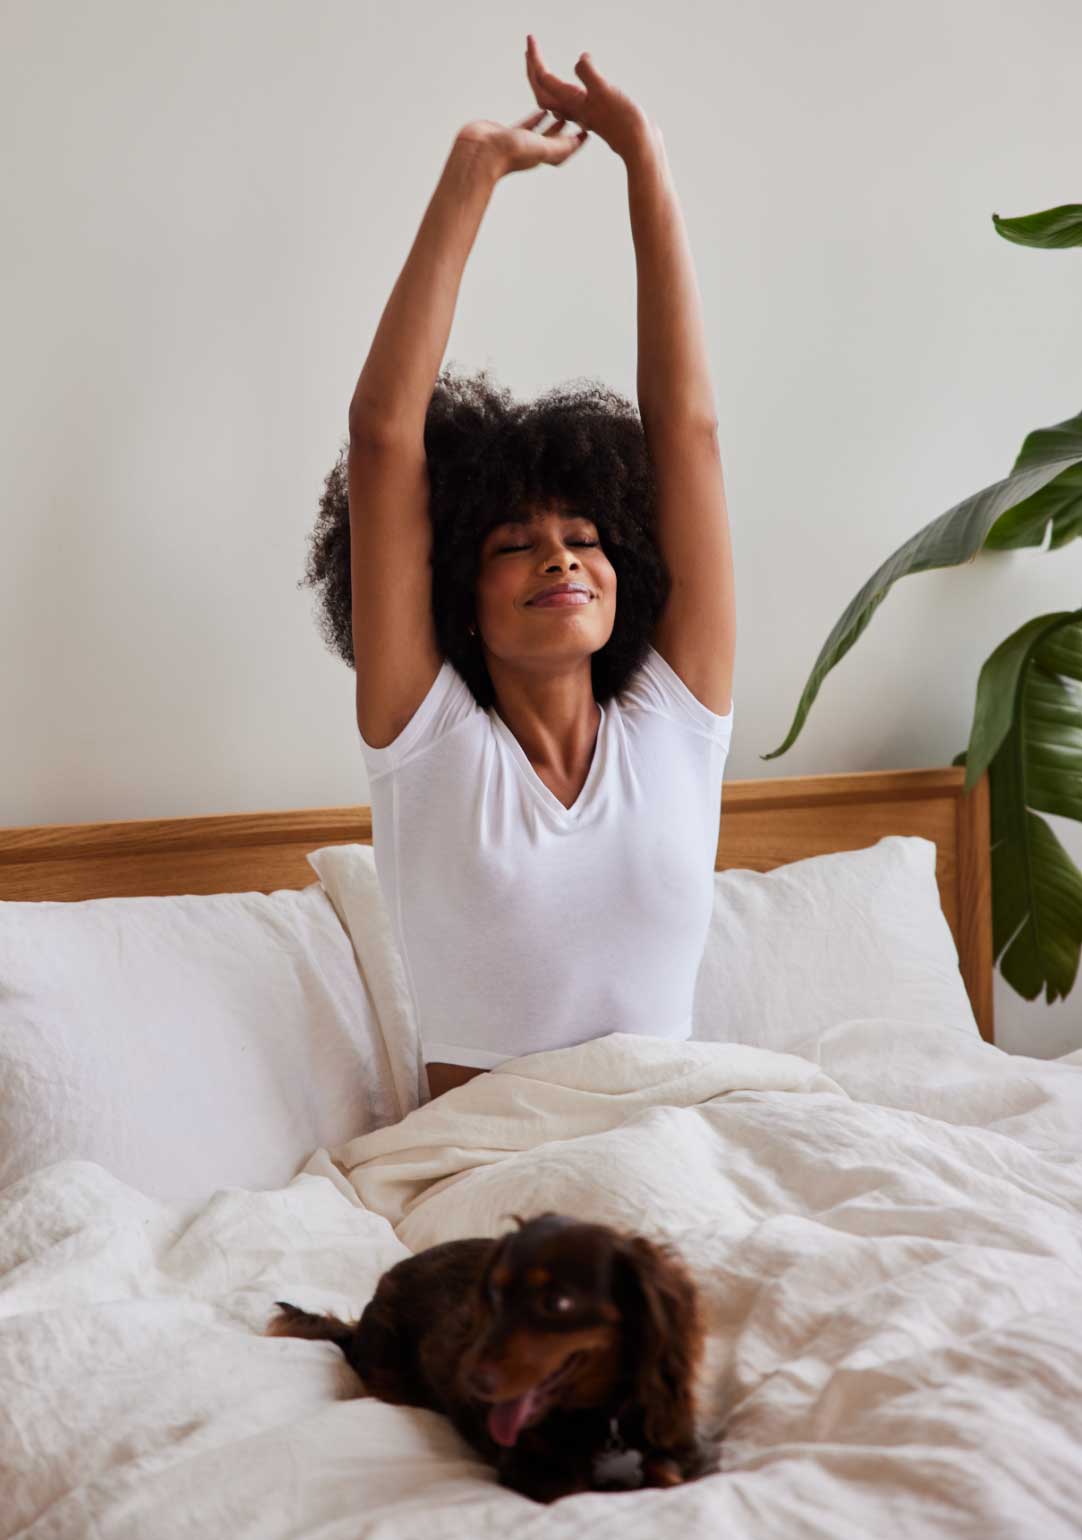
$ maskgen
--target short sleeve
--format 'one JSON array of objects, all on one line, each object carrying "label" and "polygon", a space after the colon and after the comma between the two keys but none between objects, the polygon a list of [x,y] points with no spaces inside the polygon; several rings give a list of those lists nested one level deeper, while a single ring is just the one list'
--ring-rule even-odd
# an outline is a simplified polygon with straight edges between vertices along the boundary
[{"label": "short sleeve", "polygon": [[413,715],[391,743],[378,747],[368,744],[358,728],[358,738],[370,781],[391,771],[430,748],[454,728],[482,711],[469,688],[450,660],[445,659],[429,690]]},{"label": "short sleeve", "polygon": [[642,664],[624,689],[623,696],[626,706],[652,711],[685,725],[727,747],[731,738],[734,717],[735,697],[731,700],[729,712],[723,715],[714,712],[698,699],[662,655],[651,644]]}]

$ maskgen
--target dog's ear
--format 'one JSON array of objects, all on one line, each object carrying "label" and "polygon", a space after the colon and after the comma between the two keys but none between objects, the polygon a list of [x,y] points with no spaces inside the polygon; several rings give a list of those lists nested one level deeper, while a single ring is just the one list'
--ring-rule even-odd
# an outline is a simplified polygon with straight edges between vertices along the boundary
[{"label": "dog's ear", "polygon": [[489,1287],[494,1269],[505,1261],[513,1232],[496,1238],[492,1242],[490,1250],[477,1275],[477,1302],[482,1306],[491,1309]]},{"label": "dog's ear", "polygon": [[637,1401],[642,1411],[646,1437],[656,1448],[677,1449],[695,1443],[694,1406],[694,1376],[703,1348],[703,1332],[696,1288],[680,1257],[666,1245],[638,1236],[623,1236],[613,1249],[613,1294],[623,1315],[629,1355],[635,1377]]},{"label": "dog's ear", "polygon": [[574,1222],[552,1210],[546,1210],[541,1213],[529,1216],[524,1216],[514,1213],[507,1216],[514,1220],[520,1230],[528,1224],[536,1224],[540,1222],[555,1222],[559,1225]]}]

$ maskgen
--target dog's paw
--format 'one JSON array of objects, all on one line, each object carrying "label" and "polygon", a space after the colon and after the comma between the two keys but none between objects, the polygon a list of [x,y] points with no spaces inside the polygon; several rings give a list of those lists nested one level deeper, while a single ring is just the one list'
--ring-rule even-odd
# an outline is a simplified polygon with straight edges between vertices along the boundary
[{"label": "dog's paw", "polygon": [[662,1456],[645,1456],[643,1462],[643,1471],[644,1485],[655,1487],[670,1487],[684,1483],[685,1476],[676,1460]]}]

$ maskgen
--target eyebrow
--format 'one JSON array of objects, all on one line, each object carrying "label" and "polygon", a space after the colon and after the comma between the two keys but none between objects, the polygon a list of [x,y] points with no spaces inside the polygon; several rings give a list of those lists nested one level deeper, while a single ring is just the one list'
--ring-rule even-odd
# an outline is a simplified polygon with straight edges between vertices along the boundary
[{"label": "eyebrow", "polygon": [[[512,527],[522,527],[540,521],[542,515],[534,513],[522,519],[509,519],[493,526],[493,530]],[[595,522],[590,515],[580,512],[560,514],[561,522],[572,522],[582,520],[591,523]]]}]

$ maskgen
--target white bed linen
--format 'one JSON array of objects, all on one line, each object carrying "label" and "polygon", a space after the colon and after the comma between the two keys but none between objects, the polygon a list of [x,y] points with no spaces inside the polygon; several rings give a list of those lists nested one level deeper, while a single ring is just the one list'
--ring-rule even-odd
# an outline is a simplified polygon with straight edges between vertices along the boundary
[{"label": "white bed linen", "polygon": [[320,882],[298,890],[103,898],[72,901],[0,901],[0,1189],[48,1164],[68,1159],[92,1161],[145,1192],[198,1213],[222,1185],[275,1190],[299,1172],[315,1146],[396,1120],[418,1104],[417,1078],[393,1049],[398,1028],[377,918],[361,943],[350,939]]},{"label": "white bed linen", "polygon": [[[959,1030],[880,1018],[840,1023],[803,1045],[804,1058],[724,1043],[675,1043],[623,1035],[513,1061],[335,1152],[351,1180],[321,1150],[288,1187],[270,1192],[222,1191],[188,1222],[88,1162],[63,1162],[29,1175],[0,1196],[0,1534],[43,1537],[317,1537],[321,1540],[492,1535],[639,1537],[1008,1537],[1077,1537],[1082,1525],[1082,1052],[1053,1062],[1006,1055]],[[333,1345],[260,1336],[275,1299],[357,1313],[383,1270],[420,1244],[506,1228],[502,1215],[550,1206],[673,1239],[690,1263],[703,1293],[711,1339],[701,1405],[729,1419],[720,1473],[680,1488],[576,1495],[545,1508],[505,1489],[440,1415],[357,1397],[358,1383]]]}]

